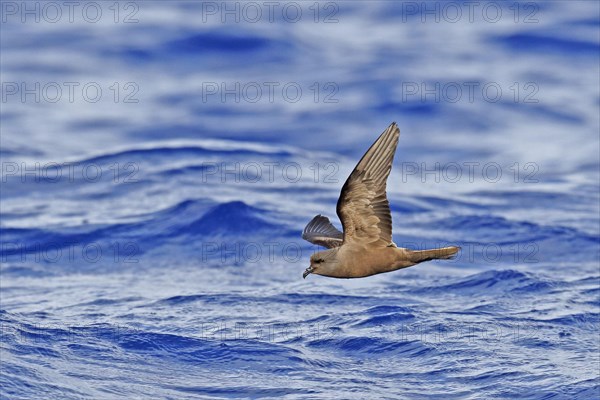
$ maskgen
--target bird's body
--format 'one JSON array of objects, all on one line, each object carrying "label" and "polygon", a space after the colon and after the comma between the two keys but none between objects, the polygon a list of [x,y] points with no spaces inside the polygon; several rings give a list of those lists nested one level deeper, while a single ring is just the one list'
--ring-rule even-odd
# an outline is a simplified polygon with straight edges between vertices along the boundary
[{"label": "bird's body", "polygon": [[397,247],[392,240],[392,222],[386,192],[386,183],[392,164],[399,136],[399,130],[393,122],[369,149],[360,161],[343,186],[337,206],[337,213],[341,220],[344,229],[343,233],[336,229],[325,216],[318,215],[307,225],[303,232],[303,238],[310,242],[329,248],[311,256],[311,265],[304,273],[303,278],[312,273],[335,278],[360,278],[408,267],[428,260],[452,258],[460,248],[452,246],[436,249],[417,251]]},{"label": "bird's body", "polygon": [[[453,257],[459,249],[454,246],[430,250],[416,251],[392,246],[374,249],[362,246],[343,246],[323,251],[314,254],[311,260],[330,259],[335,261],[328,263],[332,268],[316,268],[308,273],[338,278],[359,278],[392,271],[412,266],[422,262],[437,259],[448,259]],[[324,262],[314,262],[318,265]]]},{"label": "bird's body", "polygon": [[404,253],[404,249],[400,249],[395,247],[389,247],[374,249],[370,249],[364,246],[355,246],[343,245],[340,247],[315,254],[317,260],[328,252],[335,252],[335,256],[337,263],[336,267],[331,270],[317,270],[313,272],[317,274],[324,273],[328,276],[339,278],[359,278],[390,271],[401,268],[407,267],[414,264],[410,262]]}]

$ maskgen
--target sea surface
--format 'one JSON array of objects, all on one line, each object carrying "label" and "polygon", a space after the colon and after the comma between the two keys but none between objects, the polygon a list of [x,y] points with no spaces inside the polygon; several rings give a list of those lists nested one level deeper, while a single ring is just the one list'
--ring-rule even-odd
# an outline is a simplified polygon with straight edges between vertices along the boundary
[{"label": "sea surface", "polygon": [[[1,113],[0,308],[0,399],[215,399],[219,398],[600,399],[600,120],[600,3],[593,1],[495,2],[169,2],[3,2],[0,29],[2,89]],[[401,138],[388,185],[396,244],[414,249],[461,245],[459,257],[358,280],[338,280],[303,273],[317,247],[300,239],[302,228],[316,214],[326,215],[341,229],[335,210],[340,188],[363,152],[393,120],[401,127]]]}]

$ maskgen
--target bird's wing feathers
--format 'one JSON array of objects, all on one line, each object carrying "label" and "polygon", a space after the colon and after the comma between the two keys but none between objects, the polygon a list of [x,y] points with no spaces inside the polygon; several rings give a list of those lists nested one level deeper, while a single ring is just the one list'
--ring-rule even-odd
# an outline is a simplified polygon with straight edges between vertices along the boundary
[{"label": "bird's wing feathers", "polygon": [[337,205],[337,213],[342,223],[344,232],[343,237],[344,242],[354,242],[385,247],[392,243],[392,223],[389,205],[386,195],[386,182],[390,172],[400,133],[396,124],[392,123],[380,136],[361,159],[343,186]]},{"label": "bird's wing feathers", "polygon": [[343,241],[343,234],[331,224],[330,220],[326,217],[321,215],[317,215],[306,226],[302,234],[302,238],[314,244],[320,245],[328,248],[332,248],[341,246]]}]

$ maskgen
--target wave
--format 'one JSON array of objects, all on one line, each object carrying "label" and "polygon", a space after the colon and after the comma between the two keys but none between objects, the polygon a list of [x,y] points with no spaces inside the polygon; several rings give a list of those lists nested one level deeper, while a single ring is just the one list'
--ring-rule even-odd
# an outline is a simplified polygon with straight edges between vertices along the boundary
[{"label": "wave", "polygon": [[428,286],[423,288],[413,289],[413,291],[420,292],[442,292],[469,295],[476,292],[486,296],[492,296],[498,293],[517,293],[521,292],[530,293],[535,293],[546,292],[562,286],[565,284],[536,274],[509,269],[505,270],[498,270],[486,271],[455,280],[454,282],[438,286]]},{"label": "wave", "polygon": [[[239,243],[251,243],[259,235],[266,237],[299,237],[299,233],[282,223],[276,223],[276,215],[263,209],[251,206],[241,201],[227,202],[211,206],[202,200],[186,200],[168,208],[151,213],[137,215],[138,222],[97,225],[87,224],[71,227],[60,227],[53,229],[29,228],[3,228],[0,234],[1,246],[0,255],[4,260],[18,262],[31,254],[41,253],[47,261],[58,254],[63,262],[66,255],[77,265],[77,260],[72,260],[71,252],[93,247],[93,250],[111,254],[115,252],[115,243],[127,246],[138,255],[178,240],[184,240],[190,254],[197,250],[194,243],[185,240],[198,235],[205,239],[215,238],[235,240]],[[5,269],[5,272],[21,272],[21,268]],[[204,242],[195,243],[200,247]]]}]

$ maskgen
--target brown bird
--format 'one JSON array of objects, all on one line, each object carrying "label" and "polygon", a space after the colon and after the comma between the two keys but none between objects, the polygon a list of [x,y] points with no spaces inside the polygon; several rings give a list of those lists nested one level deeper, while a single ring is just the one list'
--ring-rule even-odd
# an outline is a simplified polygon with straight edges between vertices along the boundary
[{"label": "brown bird", "polygon": [[303,231],[302,238],[310,242],[329,249],[311,255],[310,266],[303,273],[304,278],[311,273],[336,278],[359,278],[409,267],[425,261],[436,259],[451,259],[461,248],[453,246],[428,250],[415,251],[397,247],[392,240],[392,219],[386,193],[386,182],[390,172],[400,133],[395,121],[378,138],[361,159],[343,186],[337,204],[336,210],[343,227],[343,233],[336,229],[326,216],[316,215]]}]

